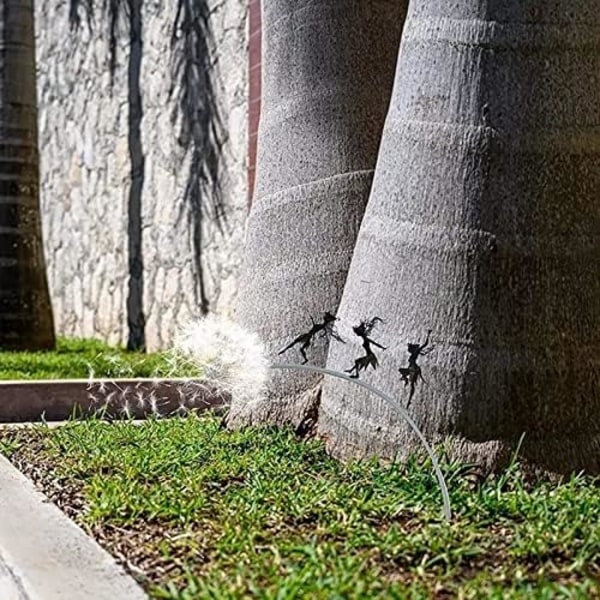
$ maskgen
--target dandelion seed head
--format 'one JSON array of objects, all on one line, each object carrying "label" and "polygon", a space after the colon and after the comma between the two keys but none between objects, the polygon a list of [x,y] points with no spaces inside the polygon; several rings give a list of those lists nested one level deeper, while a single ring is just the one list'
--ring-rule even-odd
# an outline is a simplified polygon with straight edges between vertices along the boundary
[{"label": "dandelion seed head", "polygon": [[205,380],[230,393],[232,397],[250,400],[261,397],[266,384],[269,364],[264,346],[257,335],[246,330],[232,321],[223,317],[210,315],[184,327],[176,338],[172,355],[180,371],[187,366],[201,371]]}]

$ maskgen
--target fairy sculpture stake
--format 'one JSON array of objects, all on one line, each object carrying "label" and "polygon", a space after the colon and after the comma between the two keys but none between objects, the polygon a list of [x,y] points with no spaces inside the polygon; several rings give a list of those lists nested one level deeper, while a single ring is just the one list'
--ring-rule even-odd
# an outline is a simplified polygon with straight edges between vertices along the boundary
[{"label": "fairy sculpture stake", "polygon": [[296,345],[300,344],[300,352],[304,360],[302,364],[306,364],[308,360],[306,353],[314,341],[315,337],[319,335],[327,339],[331,338],[342,343],[346,343],[339,335],[335,329],[335,322],[337,319],[333,314],[326,312],[322,323],[315,323],[311,316],[312,327],[309,331],[296,337],[291,343],[278,353],[280,356]]},{"label": "fairy sculpture stake", "polygon": [[428,347],[432,330],[428,330],[425,342],[421,345],[417,343],[409,343],[407,348],[409,353],[408,367],[400,368],[399,371],[404,382],[405,386],[410,384],[409,400],[407,404],[407,408],[410,406],[415,392],[415,388],[419,380],[425,382],[423,377],[421,368],[417,363],[419,356],[426,356],[434,350],[434,346]]},{"label": "fairy sculpture stake", "polygon": [[374,341],[369,337],[378,322],[383,323],[382,319],[376,316],[372,319],[363,321],[357,326],[353,327],[354,333],[362,339],[362,346],[365,351],[365,355],[356,359],[353,367],[345,372],[350,374],[350,378],[359,378],[360,372],[371,366],[375,370],[378,366],[378,360],[371,347],[371,345],[386,351],[387,348]]}]

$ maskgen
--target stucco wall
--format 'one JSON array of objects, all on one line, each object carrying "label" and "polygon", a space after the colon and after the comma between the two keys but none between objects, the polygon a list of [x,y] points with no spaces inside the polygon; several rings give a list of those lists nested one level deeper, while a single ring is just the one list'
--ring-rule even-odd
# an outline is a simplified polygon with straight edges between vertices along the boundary
[{"label": "stucco wall", "polygon": [[[36,14],[41,170],[41,197],[47,265],[57,329],[61,335],[102,337],[116,343],[127,341],[128,207],[130,168],[128,148],[127,35],[122,35],[118,51],[118,60],[112,89],[110,83],[106,16],[97,7],[90,30],[84,21],[77,32],[70,29],[67,1],[37,2]],[[142,197],[144,280],[144,308],[148,348],[165,347],[180,323],[199,312],[191,233],[185,210],[181,208],[187,173],[187,156],[177,141],[178,129],[172,123],[173,100],[168,98],[171,85],[170,35],[175,13],[175,0],[144,0],[141,86],[143,111],[142,144],[145,157],[145,177]],[[215,38],[214,80],[225,131],[228,137],[223,153],[225,168],[220,172],[229,226],[224,236],[210,223],[205,223],[201,253],[211,311],[230,312],[234,300],[241,257],[247,196],[247,57],[246,0],[216,1],[211,19]]]}]

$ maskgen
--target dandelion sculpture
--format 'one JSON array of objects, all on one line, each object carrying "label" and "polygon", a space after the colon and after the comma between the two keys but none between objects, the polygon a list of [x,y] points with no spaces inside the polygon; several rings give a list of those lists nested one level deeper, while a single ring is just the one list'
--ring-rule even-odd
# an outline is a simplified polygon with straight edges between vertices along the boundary
[{"label": "dandelion sculpture", "polygon": [[[260,402],[264,397],[269,370],[287,370],[308,371],[352,382],[380,398],[400,414],[418,437],[430,458],[442,493],[444,517],[451,520],[451,509],[448,490],[435,453],[416,424],[402,405],[386,393],[359,379],[358,375],[369,366],[376,368],[377,358],[373,359],[371,345],[384,349],[381,345],[373,341],[369,336],[375,324],[382,321],[377,317],[365,321],[353,328],[357,336],[361,337],[366,355],[356,359],[365,367],[360,368],[356,366],[348,374],[306,364],[306,352],[318,335],[327,335],[341,343],[346,343],[332,326],[337,319],[330,313],[326,313],[322,323],[313,323],[311,330],[296,337],[280,354],[284,353],[298,345],[305,364],[273,364],[267,359],[264,346],[259,337],[228,320],[211,315],[184,328],[176,339],[172,357],[179,366],[187,365],[203,372],[203,378],[210,384],[218,385],[233,397],[240,398],[249,403]],[[418,346],[419,352],[414,354],[412,371],[406,377],[415,373],[416,358],[432,350],[424,350],[429,343],[430,331],[425,343]],[[411,388],[411,400],[414,392]]]}]

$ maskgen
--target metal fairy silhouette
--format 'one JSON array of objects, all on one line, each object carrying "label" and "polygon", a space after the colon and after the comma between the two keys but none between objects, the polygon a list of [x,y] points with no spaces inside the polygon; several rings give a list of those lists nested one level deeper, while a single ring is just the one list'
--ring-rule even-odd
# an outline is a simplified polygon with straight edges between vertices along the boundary
[{"label": "metal fairy silhouette", "polygon": [[335,330],[335,322],[338,319],[332,314],[327,311],[324,315],[323,322],[319,323],[315,323],[311,316],[312,327],[309,331],[296,337],[291,343],[278,353],[283,354],[296,345],[300,344],[300,352],[304,360],[302,364],[306,364],[308,360],[306,353],[317,335],[329,339],[333,339],[344,344],[345,342]]},{"label": "metal fairy silhouette", "polygon": [[350,374],[350,378],[359,378],[360,372],[371,366],[375,370],[378,366],[378,360],[371,347],[372,345],[386,351],[386,348],[373,340],[369,337],[373,330],[377,322],[383,323],[382,319],[377,316],[372,319],[363,321],[357,326],[353,327],[354,333],[362,339],[362,346],[365,351],[365,355],[356,359],[353,367],[345,372]]},{"label": "metal fairy silhouette", "polygon": [[409,354],[408,367],[398,369],[405,384],[410,386],[409,400],[407,404],[407,408],[410,406],[415,392],[415,388],[419,380],[426,382],[423,377],[421,368],[417,363],[419,356],[426,356],[434,350],[434,346],[428,347],[432,330],[428,330],[425,342],[421,345],[417,343],[409,343],[407,347]]}]

